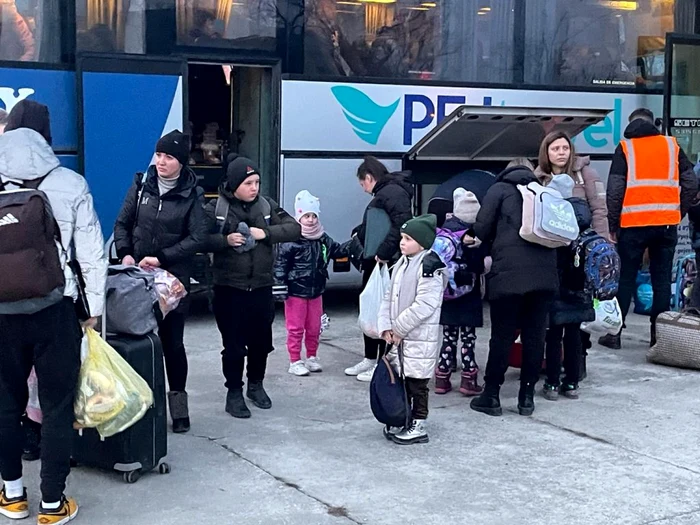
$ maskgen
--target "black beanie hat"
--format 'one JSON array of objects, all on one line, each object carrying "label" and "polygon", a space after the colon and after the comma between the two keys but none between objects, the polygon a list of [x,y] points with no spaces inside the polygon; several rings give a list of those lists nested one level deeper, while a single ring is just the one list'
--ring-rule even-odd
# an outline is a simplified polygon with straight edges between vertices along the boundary
[{"label": "black beanie hat", "polygon": [[226,174],[226,184],[227,188],[230,192],[234,193],[246,179],[252,175],[260,175],[259,171],[253,162],[250,158],[243,157],[233,153],[228,156],[228,163]]},{"label": "black beanie hat", "polygon": [[437,219],[436,215],[432,214],[427,214],[408,220],[401,228],[401,232],[409,236],[417,242],[422,247],[427,250],[432,247],[436,237]]},{"label": "black beanie hat", "polygon": [[157,142],[155,153],[164,153],[177,159],[182,166],[187,166],[189,162],[190,145],[188,136],[182,133],[178,130],[174,130],[164,136]]},{"label": "black beanie hat", "polygon": [[26,99],[17,103],[9,114],[5,131],[10,131],[22,128],[26,128],[31,129],[41,134],[48,144],[52,145],[52,139],[50,125],[50,120],[48,107],[35,101]]}]

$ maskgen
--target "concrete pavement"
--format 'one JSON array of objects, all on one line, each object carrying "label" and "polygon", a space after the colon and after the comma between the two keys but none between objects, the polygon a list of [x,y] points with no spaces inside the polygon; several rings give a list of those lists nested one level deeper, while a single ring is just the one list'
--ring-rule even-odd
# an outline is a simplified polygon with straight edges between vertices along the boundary
[{"label": "concrete pavement", "polygon": [[[220,339],[211,316],[193,316],[186,333],[191,372],[189,386],[193,427],[188,435],[169,436],[171,475],[149,474],[133,485],[125,485],[119,476],[78,468],[71,475],[68,492],[83,506],[76,522],[93,525],[228,524],[430,524],[465,523],[477,525],[565,524],[700,525],[700,409],[697,402],[700,379],[698,373],[646,364],[644,356],[648,341],[648,318],[631,317],[621,352],[595,347],[589,358],[589,377],[581,386],[581,400],[549,402],[537,395],[535,416],[527,419],[516,414],[518,370],[511,370],[502,393],[504,417],[492,418],[470,411],[467,400],[455,391],[445,396],[431,395],[430,444],[402,447],[385,441],[368,407],[367,385],[343,375],[343,369],[360,359],[362,351],[354,307],[340,304],[327,307],[332,320],[319,354],[325,368],[324,373],[298,379],[288,374],[282,315],[278,315],[275,332],[276,351],[272,354],[266,386],[274,402],[271,411],[254,409],[251,420],[236,420],[224,413],[225,392],[220,370]],[[38,504],[38,464],[31,464],[26,472],[34,504]],[[479,364],[485,365],[489,329],[480,329],[477,350]]]}]

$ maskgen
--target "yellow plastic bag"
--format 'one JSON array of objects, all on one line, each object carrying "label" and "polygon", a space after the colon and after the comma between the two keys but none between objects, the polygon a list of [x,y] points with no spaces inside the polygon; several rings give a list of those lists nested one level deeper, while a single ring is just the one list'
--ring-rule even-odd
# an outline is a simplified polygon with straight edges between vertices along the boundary
[{"label": "yellow plastic bag", "polygon": [[80,370],[79,383],[74,406],[77,428],[96,428],[102,438],[107,438],[125,430],[140,420],[153,403],[153,394],[148,385],[118,353],[105,342],[95,330],[88,327],[85,331],[87,351]]}]

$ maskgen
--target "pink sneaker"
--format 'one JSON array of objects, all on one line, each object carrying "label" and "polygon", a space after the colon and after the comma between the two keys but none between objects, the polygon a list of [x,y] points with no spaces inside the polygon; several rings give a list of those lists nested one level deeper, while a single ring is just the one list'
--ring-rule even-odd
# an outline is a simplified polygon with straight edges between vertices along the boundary
[{"label": "pink sneaker", "polygon": [[478,370],[473,372],[462,372],[461,376],[460,393],[466,396],[471,397],[476,396],[482,393],[483,387],[478,384],[477,380],[478,374]]},{"label": "pink sneaker", "polygon": [[445,374],[441,372],[436,371],[435,388],[435,393],[441,395],[446,394],[452,390],[452,387],[450,379],[451,375],[450,373]]}]

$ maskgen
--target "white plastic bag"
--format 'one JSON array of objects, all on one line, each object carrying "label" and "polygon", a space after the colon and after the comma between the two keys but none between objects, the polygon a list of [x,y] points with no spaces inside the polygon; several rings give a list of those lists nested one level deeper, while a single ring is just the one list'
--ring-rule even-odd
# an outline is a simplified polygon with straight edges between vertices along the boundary
[{"label": "white plastic bag", "polygon": [[359,321],[359,325],[363,333],[367,336],[374,339],[381,339],[378,326],[380,309],[382,300],[391,282],[387,266],[383,264],[377,264],[374,269],[365,288],[360,295],[359,302],[360,306]]},{"label": "white plastic bag", "polygon": [[617,299],[613,298],[612,300],[600,301],[594,299],[594,307],[596,314],[596,320],[588,323],[582,323],[581,328],[585,332],[596,335],[603,334],[617,335],[621,331],[623,323],[621,311]]}]

